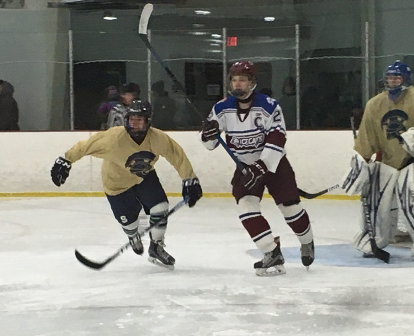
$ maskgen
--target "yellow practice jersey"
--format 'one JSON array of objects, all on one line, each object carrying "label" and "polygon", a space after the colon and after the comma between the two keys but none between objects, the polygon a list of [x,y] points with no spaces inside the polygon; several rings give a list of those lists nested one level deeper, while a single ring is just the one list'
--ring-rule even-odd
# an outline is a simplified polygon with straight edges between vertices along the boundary
[{"label": "yellow practice jersey", "polygon": [[117,126],[103,132],[96,133],[87,140],[80,141],[65,153],[65,158],[73,163],[88,155],[103,159],[102,172],[102,177],[105,194],[116,195],[121,193],[133,186],[141,182],[142,178],[132,174],[129,167],[129,163],[138,155],[143,154],[150,154],[152,157],[150,163],[152,167],[150,170],[154,170],[154,164],[158,160],[159,156],[163,156],[175,168],[182,179],[194,178],[195,176],[192,166],[180,145],[173,140],[164,132],[155,128],[150,127],[144,140],[140,146],[132,139],[123,126]]},{"label": "yellow practice jersey", "polygon": [[368,101],[359,130],[354,149],[365,158],[368,159],[375,153],[381,150],[382,156],[382,162],[396,169],[400,169],[406,166],[412,158],[403,148],[399,140],[399,135],[406,131],[411,127],[414,127],[414,87],[410,86],[402,95],[397,103],[389,99],[387,91],[382,92]]}]

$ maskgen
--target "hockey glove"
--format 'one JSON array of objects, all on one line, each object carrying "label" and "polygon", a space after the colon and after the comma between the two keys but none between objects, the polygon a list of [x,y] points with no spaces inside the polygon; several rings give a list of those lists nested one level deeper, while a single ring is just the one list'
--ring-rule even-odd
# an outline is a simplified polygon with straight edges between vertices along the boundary
[{"label": "hockey glove", "polygon": [[253,163],[254,164],[249,165],[245,168],[246,172],[241,178],[241,182],[247,189],[251,189],[261,180],[268,170],[265,164],[262,160],[258,160]]},{"label": "hockey glove", "polygon": [[207,121],[203,122],[202,127],[202,140],[205,141],[215,140],[219,134],[219,123],[215,120],[211,120],[213,121]]},{"label": "hockey glove", "polygon": [[53,183],[58,187],[64,184],[68,176],[71,168],[71,162],[64,158],[60,157],[56,159],[54,164],[51,170],[51,175]]},{"label": "hockey glove", "polygon": [[189,197],[188,198],[188,203],[189,207],[193,207],[196,203],[202,196],[202,189],[199,182],[198,178],[192,178],[194,179],[189,179],[183,180],[183,187],[182,192],[183,198]]}]

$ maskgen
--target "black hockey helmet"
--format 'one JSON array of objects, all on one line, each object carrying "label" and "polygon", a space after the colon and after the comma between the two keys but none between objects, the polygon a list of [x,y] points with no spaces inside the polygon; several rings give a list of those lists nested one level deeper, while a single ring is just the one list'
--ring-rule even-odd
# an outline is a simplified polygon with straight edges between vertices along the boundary
[{"label": "black hockey helmet", "polygon": [[[127,107],[127,112],[124,119],[124,124],[125,128],[129,134],[133,137],[145,137],[148,130],[151,125],[151,122],[153,111],[152,107],[150,103],[146,101],[134,100],[131,105]],[[135,129],[130,126],[130,120],[129,120],[131,116],[141,117],[145,117],[145,126],[141,129]]]}]

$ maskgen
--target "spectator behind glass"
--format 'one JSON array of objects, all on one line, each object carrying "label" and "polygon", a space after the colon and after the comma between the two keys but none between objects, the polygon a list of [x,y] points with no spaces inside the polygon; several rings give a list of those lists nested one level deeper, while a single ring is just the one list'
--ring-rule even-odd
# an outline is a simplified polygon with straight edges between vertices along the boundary
[{"label": "spectator behind glass", "polygon": [[13,85],[6,81],[0,79],[0,131],[7,131],[20,130],[18,123],[19,117],[19,112],[18,105],[16,101],[13,97],[14,89]]},{"label": "spectator behind glass", "polygon": [[259,92],[262,94],[264,94],[270,97],[272,97],[272,90],[269,88],[262,88]]},{"label": "spectator behind glass", "polygon": [[295,80],[291,77],[286,77],[283,83],[282,90],[282,97],[278,101],[282,109],[285,120],[286,128],[288,130],[296,129],[296,87]]},{"label": "spectator behind glass", "polygon": [[107,125],[108,128],[116,126],[124,126],[124,118],[127,112],[127,108],[135,99],[139,99],[140,92],[140,88],[138,84],[134,83],[130,83],[127,85],[122,85],[119,89],[119,97],[118,102],[112,109],[109,113]]},{"label": "spectator behind glass", "polygon": [[110,86],[106,88],[105,87],[104,94],[105,99],[104,101],[98,109],[98,114],[100,122],[100,129],[103,130],[108,129],[107,124],[109,113],[118,102],[119,96],[118,89],[114,86]]},{"label": "spectator behind glass", "polygon": [[176,106],[175,100],[170,97],[169,96],[167,91],[165,91],[165,86],[164,81],[159,81],[152,84],[151,89],[152,100],[153,104],[154,112],[152,119],[152,125],[156,128],[163,130],[175,130],[176,128],[174,121],[174,117],[177,111]]}]

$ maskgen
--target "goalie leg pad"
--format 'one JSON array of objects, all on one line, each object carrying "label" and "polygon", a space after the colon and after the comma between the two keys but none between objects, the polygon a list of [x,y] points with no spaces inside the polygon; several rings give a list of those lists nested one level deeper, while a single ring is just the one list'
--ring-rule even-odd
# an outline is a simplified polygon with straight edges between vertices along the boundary
[{"label": "goalie leg pad", "polygon": [[401,220],[405,226],[412,240],[414,241],[414,164],[410,164],[410,165],[401,170],[396,188],[397,198],[401,216],[400,215]]},{"label": "goalie leg pad", "polygon": [[[367,204],[375,238],[378,248],[383,248],[387,246],[395,233],[398,221],[398,209],[395,191],[399,171],[389,166],[379,162],[375,162],[370,170],[369,183],[369,187],[363,190],[362,197],[366,197]],[[361,213],[361,230],[354,239],[353,244],[357,249],[365,253],[371,253],[371,248],[369,242],[369,236],[367,232],[366,215],[362,206]]]},{"label": "goalie leg pad", "polygon": [[368,180],[370,175],[370,171],[368,163],[366,161],[358,152],[354,151],[354,153],[351,159],[351,164],[350,162],[351,169],[344,178],[344,181],[342,187],[349,196],[360,193],[364,185]]}]

